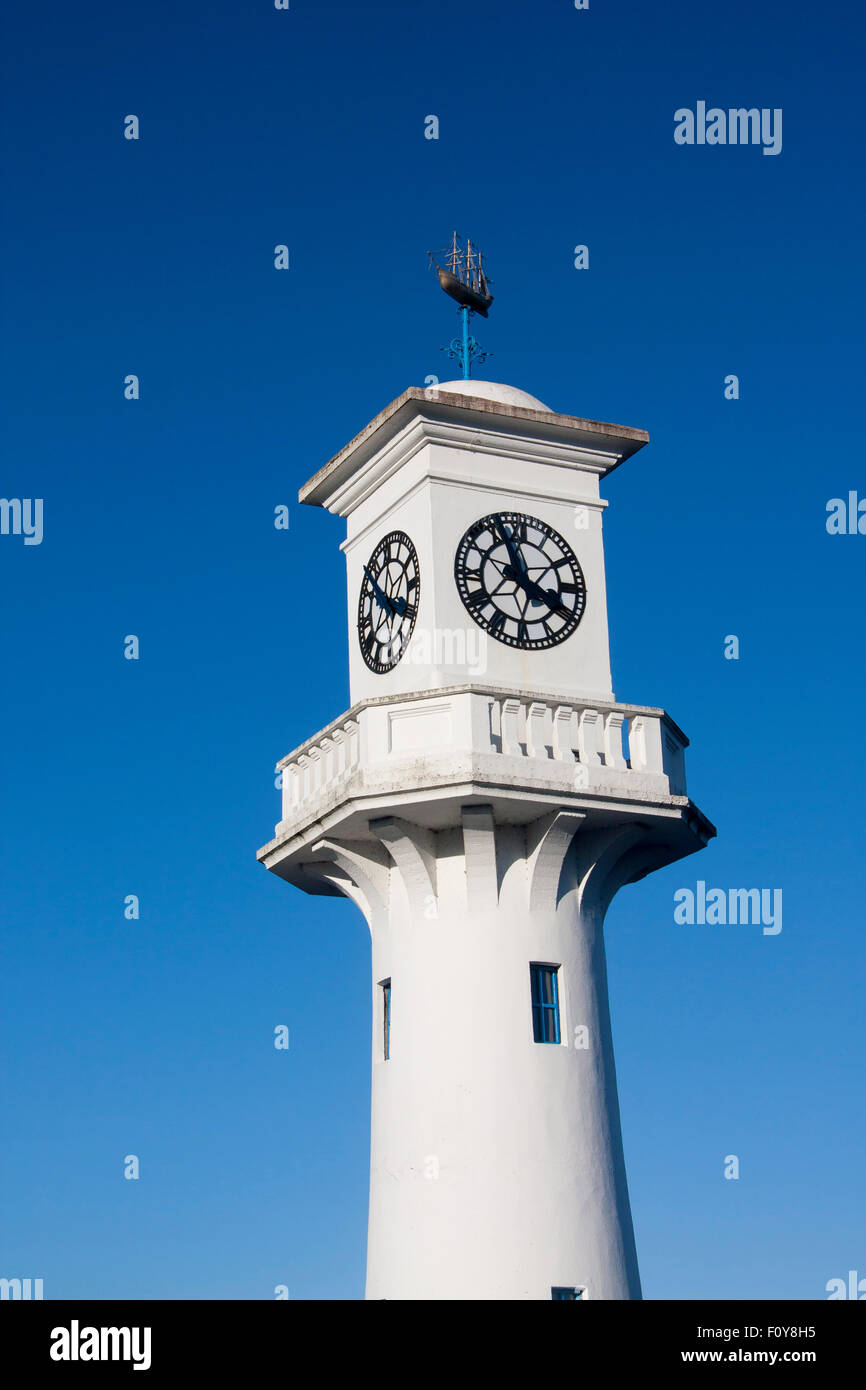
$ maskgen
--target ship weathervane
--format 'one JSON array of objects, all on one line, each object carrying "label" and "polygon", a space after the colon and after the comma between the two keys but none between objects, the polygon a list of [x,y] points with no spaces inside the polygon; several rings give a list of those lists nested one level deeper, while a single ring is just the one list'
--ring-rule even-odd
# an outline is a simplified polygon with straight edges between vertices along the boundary
[{"label": "ship weathervane", "polygon": [[486,318],[493,299],[484,265],[482,252],[467,237],[464,243],[455,230],[450,246],[436,252],[428,252],[431,268],[436,271],[441,288],[458,303],[461,322],[461,332],[443,351],[460,362],[463,379],[470,379],[473,363],[482,363],[488,355],[469,333],[469,321],[472,313],[479,313]]}]

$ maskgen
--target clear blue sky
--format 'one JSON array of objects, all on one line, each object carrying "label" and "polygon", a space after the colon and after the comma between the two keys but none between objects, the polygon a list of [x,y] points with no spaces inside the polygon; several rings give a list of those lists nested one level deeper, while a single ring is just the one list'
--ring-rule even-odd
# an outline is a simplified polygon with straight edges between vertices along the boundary
[{"label": "clear blue sky", "polygon": [[[846,4],[606,0],[436,4],[226,3],[48,4],[8,11],[2,57],[3,496],[45,498],[44,543],[1,535],[3,690],[2,788],[3,1200],[0,1275],[44,1277],[46,1297],[267,1297],[283,1282],[294,1298],[363,1296],[369,1117],[368,929],[351,903],[303,897],[255,863],[279,816],[273,762],[348,706],[342,522],[296,504],[297,487],[405,387],[451,373],[440,350],[457,317],[426,271],[425,252],[459,226],[487,250],[497,302],[477,334],[495,354],[482,374],[526,388],[558,410],[649,429],[652,443],[607,482],[606,540],[615,687],[618,699],[665,706],[690,735],[689,791],[720,831],[708,851],[622,892],[607,922],[613,1018],[628,1171],[646,1296],[823,1298],[826,1280],[866,1266],[863,1183],[864,537],[827,536],[826,501],[866,487],[862,445],[862,11]],[[675,925],[672,894],[702,877],[712,886],[782,888],[783,932]],[[696,104],[783,108],[783,151],[675,146],[673,112]],[[277,504],[292,505],[288,534],[271,525]],[[290,245],[291,271],[273,269],[275,244]],[[140,636],[141,660],[123,660],[123,636]],[[126,374],[141,376],[141,400],[122,399]],[[124,897],[140,895],[141,921],[124,920]],[[572,268],[575,244],[590,246],[590,270]],[[278,1023],[292,1030],[287,1054],[271,1046]],[[439,142],[422,138],[426,114],[441,118]],[[128,1153],[141,1157],[139,1182],[121,1176]],[[128,113],[140,116],[141,140],[123,140]],[[725,635],[740,636],[740,660],[723,659]],[[723,399],[726,374],[740,376],[740,400]],[[721,1176],[729,1153],[740,1156],[739,1182]]]}]

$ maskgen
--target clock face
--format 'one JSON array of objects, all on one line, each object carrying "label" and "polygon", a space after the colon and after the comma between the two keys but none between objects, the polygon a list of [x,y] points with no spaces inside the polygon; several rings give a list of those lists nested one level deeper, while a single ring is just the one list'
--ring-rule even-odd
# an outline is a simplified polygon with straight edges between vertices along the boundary
[{"label": "clock face", "polygon": [[583,572],[568,543],[551,527],[539,519],[519,513],[501,512],[483,517],[466,530],[455,555],[455,578],[462,601],[476,623],[499,641],[510,646],[528,650],[547,649],[567,639],[576,630],[585,610],[586,586]]},{"label": "clock face", "polygon": [[385,673],[397,665],[410,639],[415,622],[420,595],[420,575],[417,555],[412,542],[403,531],[392,531],[380,541],[364,568],[364,576],[360,590],[358,614],[358,635],[362,656],[367,666],[376,673]]}]

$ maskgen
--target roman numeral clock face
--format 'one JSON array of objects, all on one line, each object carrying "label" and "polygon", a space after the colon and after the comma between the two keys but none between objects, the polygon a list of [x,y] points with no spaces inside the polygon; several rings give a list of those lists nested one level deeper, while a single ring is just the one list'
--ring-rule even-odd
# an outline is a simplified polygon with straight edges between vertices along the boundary
[{"label": "roman numeral clock face", "polygon": [[542,520],[518,513],[504,512],[485,516],[470,527],[461,540],[455,558],[455,579],[462,601],[476,623],[503,644],[526,650],[547,649],[565,640],[577,629],[586,605],[586,584],[579,562],[565,540]]},{"label": "roman numeral clock face", "polygon": [[358,633],[361,652],[366,665],[377,674],[385,673],[397,665],[410,639],[415,622],[420,595],[420,575],[417,555],[411,539],[401,531],[392,531],[380,541],[364,568],[364,576],[360,591],[358,615]]}]

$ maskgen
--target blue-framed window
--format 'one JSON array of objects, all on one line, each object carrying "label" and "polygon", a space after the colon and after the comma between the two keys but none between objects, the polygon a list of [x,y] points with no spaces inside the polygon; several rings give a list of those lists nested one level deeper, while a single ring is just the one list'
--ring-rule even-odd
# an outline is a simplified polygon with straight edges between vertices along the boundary
[{"label": "blue-framed window", "polygon": [[552,1301],[583,1301],[586,1293],[585,1287],[577,1286],[566,1287],[564,1286],[553,1286],[551,1292]]},{"label": "blue-framed window", "polygon": [[560,1028],[558,986],[558,967],[537,963],[530,963],[533,1034],[535,1043],[560,1043]]},{"label": "blue-framed window", "polygon": [[388,1060],[390,1056],[390,1035],[391,1013],[391,979],[382,982],[383,1033],[383,1060]]}]

